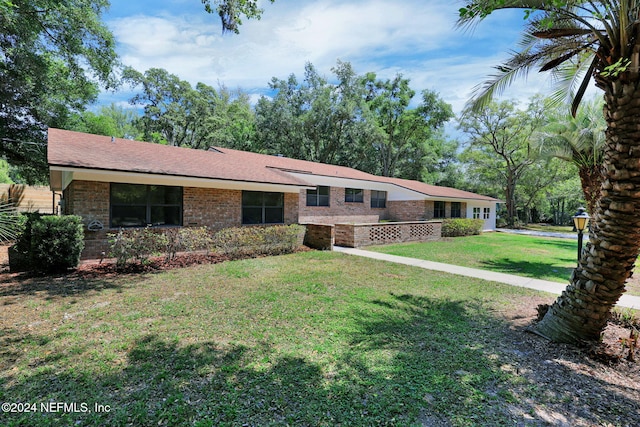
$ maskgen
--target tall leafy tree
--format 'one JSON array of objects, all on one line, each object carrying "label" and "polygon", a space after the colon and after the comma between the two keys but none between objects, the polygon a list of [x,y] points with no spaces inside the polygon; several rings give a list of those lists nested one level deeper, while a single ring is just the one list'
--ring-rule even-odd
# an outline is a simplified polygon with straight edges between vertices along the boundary
[{"label": "tall leafy tree", "polygon": [[95,100],[98,93],[98,82],[109,88],[114,82],[112,71],[117,63],[113,36],[101,20],[101,16],[110,3],[105,0],[14,0],[0,2],[0,140],[0,155],[21,170],[21,175],[28,181],[46,181],[47,166],[45,152],[47,126],[60,126],[71,112],[82,110],[87,103]]},{"label": "tall leafy tree", "polygon": [[67,120],[61,128],[86,133],[132,139],[143,139],[143,133],[135,126],[139,118],[135,110],[131,109],[125,109],[112,103],[108,106],[101,106],[96,113],[90,111],[86,111],[72,114]]},{"label": "tall leafy tree", "polygon": [[124,78],[142,90],[131,99],[132,104],[144,106],[144,113],[138,124],[143,131],[145,140],[177,146],[199,149],[206,149],[215,145],[238,147],[247,143],[246,139],[252,137],[253,116],[250,112],[248,96],[242,94],[235,96],[224,87],[219,91],[203,83],[197,83],[195,89],[189,83],[163,69],[154,68],[147,70],[144,74],[128,67],[123,74]]},{"label": "tall leafy tree", "polygon": [[[263,10],[258,7],[259,0],[201,0],[207,12],[212,14],[216,14],[220,17],[223,30],[232,32],[239,33],[239,27],[242,23],[243,16],[249,19],[260,19]],[[276,0],[268,0],[272,3]]]},{"label": "tall leafy tree", "polygon": [[515,103],[511,101],[504,101],[500,103],[491,103],[478,110],[470,110],[464,113],[460,120],[460,127],[469,137],[465,158],[476,169],[489,170],[491,174],[497,174],[504,189],[504,195],[507,212],[507,222],[509,226],[513,226],[517,215],[516,190],[519,181],[527,171],[537,160],[532,145],[532,135],[539,130],[543,122],[543,116],[544,109],[541,103],[534,100],[525,111],[516,109]]},{"label": "tall leafy tree", "polygon": [[564,110],[556,110],[549,123],[537,137],[540,152],[545,156],[555,157],[574,164],[577,168],[589,214],[594,214],[601,195],[601,188],[604,178],[603,156],[604,152],[606,123],[602,113],[603,101],[594,100],[579,107],[575,116]]},{"label": "tall leafy tree", "polygon": [[331,83],[319,75],[315,67],[310,63],[306,64],[304,78],[300,83],[296,76],[292,75],[286,80],[272,79],[270,86],[276,93],[272,99],[262,97],[256,106],[257,145],[263,152],[312,161],[349,166],[364,170],[375,168],[375,161],[372,154],[371,140],[380,138],[378,131],[372,123],[366,119],[367,110],[364,100],[364,87],[349,63],[339,62],[333,69],[337,83]]},{"label": "tall leafy tree", "polygon": [[428,160],[435,162],[434,158],[428,159],[429,155],[443,150],[445,146],[442,134],[437,132],[453,115],[451,106],[440,99],[436,92],[428,90],[422,91],[420,104],[414,108],[409,108],[416,92],[410,88],[410,81],[399,74],[390,80],[377,80],[375,73],[366,73],[363,82],[367,90],[366,97],[368,109],[380,132],[380,138],[373,142],[380,166],[379,173],[384,176],[400,176],[411,179],[420,179]]},{"label": "tall leafy tree", "polygon": [[497,10],[506,8],[526,10],[525,17],[527,21],[521,48],[504,64],[498,67],[496,75],[482,87],[475,102],[475,106],[482,106],[496,90],[500,91],[516,78],[532,70],[553,72],[560,86],[556,93],[572,100],[571,110],[574,115],[591,79],[604,93],[604,116],[607,123],[604,153],[604,178],[600,200],[593,215],[590,237],[569,285],[536,326],[536,331],[549,339],[573,343],[598,339],[607,322],[611,310],[625,290],[625,283],[632,273],[640,247],[640,168],[640,136],[637,129],[640,113],[640,48],[639,27],[640,1],[512,0],[469,0],[461,10],[461,25],[477,22]]}]

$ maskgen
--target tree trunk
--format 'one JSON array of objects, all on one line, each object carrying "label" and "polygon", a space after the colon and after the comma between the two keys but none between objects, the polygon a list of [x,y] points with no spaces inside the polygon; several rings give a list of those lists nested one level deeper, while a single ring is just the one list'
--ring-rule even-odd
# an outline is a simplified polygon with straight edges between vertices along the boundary
[{"label": "tree trunk", "polygon": [[596,209],[597,203],[601,196],[601,188],[604,177],[604,173],[600,165],[594,165],[589,168],[581,168],[579,171],[582,189],[585,197],[589,214],[593,215]]},{"label": "tree trunk", "polygon": [[600,201],[597,205],[593,216],[590,238],[566,289],[550,308],[542,320],[535,328],[535,332],[553,341],[575,343],[598,340],[607,322],[611,310],[625,290],[625,282],[631,275],[640,245],[640,133],[638,125],[640,118],[640,88],[633,84],[617,82],[610,83],[605,92],[605,117],[607,121],[606,143],[604,156],[605,172]]}]

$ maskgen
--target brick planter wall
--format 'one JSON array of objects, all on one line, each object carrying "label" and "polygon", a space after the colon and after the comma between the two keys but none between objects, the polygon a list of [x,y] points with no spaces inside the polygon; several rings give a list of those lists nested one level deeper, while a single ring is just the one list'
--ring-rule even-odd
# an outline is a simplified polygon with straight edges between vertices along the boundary
[{"label": "brick planter wall", "polygon": [[414,241],[429,241],[441,239],[442,221],[414,221],[412,222],[388,223],[356,224],[336,224],[335,229],[335,244],[339,246],[354,247],[359,247],[380,244],[400,243]]},{"label": "brick planter wall", "polygon": [[304,240],[304,244],[309,247],[322,250],[333,250],[335,239],[335,226],[327,224],[306,224],[306,232]]}]

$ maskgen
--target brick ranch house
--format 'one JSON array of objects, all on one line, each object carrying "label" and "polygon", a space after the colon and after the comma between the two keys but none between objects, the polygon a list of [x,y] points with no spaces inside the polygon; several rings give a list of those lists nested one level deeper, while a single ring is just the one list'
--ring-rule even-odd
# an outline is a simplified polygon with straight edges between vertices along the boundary
[{"label": "brick ranch house", "polygon": [[222,148],[214,148],[204,151],[101,136],[50,128],[48,132],[48,158],[51,190],[62,193],[61,213],[81,216],[87,228],[83,258],[99,257],[101,252],[107,250],[106,234],[122,227],[161,226],[206,226],[211,229],[259,224],[310,224],[373,223],[381,220],[412,221],[446,218],[484,218],[484,230],[495,230],[497,199],[451,188],[435,186],[416,181],[377,176],[350,168]]}]

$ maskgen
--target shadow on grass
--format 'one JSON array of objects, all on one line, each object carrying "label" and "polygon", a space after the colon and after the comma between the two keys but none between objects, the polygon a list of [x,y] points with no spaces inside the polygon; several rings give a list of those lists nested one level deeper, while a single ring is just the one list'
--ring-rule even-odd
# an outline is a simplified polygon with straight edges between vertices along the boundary
[{"label": "shadow on grass", "polygon": [[[382,300],[366,301],[361,310],[353,313],[353,329],[343,334],[336,330],[333,339],[345,340],[340,353],[328,355],[329,363],[309,360],[295,354],[281,354],[273,343],[266,342],[253,347],[237,344],[224,345],[211,341],[181,345],[178,341],[152,334],[146,335],[131,343],[126,360],[121,363],[75,365],[71,367],[43,366],[24,375],[12,374],[2,386],[0,401],[31,402],[86,402],[90,411],[95,404],[109,405],[109,413],[70,413],[0,414],[0,424],[7,426],[110,425],[160,426],[277,425],[315,426],[354,425],[415,425],[436,426],[459,425],[512,425],[523,420],[514,411],[514,406],[524,413],[535,413],[536,407],[533,401],[519,401],[509,393],[514,377],[502,368],[507,363],[514,363],[515,353],[501,353],[492,347],[509,328],[487,312],[480,303],[443,302],[415,295],[392,295]],[[608,400],[633,407],[636,402],[625,402],[608,384],[592,381],[589,385]],[[613,416],[576,413],[573,419],[586,420],[588,425],[620,424]],[[559,386],[548,391],[553,399],[567,399],[576,391]],[[537,362],[530,365],[520,362],[521,369],[538,369]],[[582,374],[567,370],[566,376],[578,376]]]},{"label": "shadow on grass", "polygon": [[[50,297],[65,297],[76,296],[92,292],[97,292],[108,289],[121,289],[122,286],[106,278],[99,278],[83,277],[74,273],[61,275],[38,276],[27,274],[9,275],[11,274],[0,275],[0,297],[4,297],[33,295],[43,293]],[[143,280],[141,275],[131,275],[131,283]]]},{"label": "shadow on grass", "polygon": [[[564,280],[568,282],[574,267],[564,267],[551,265],[543,262],[517,261],[507,258],[496,259],[480,261],[481,267],[488,270],[511,274],[528,277],[547,280],[552,277]],[[571,260],[565,259],[560,259],[556,262],[571,262]]]}]

